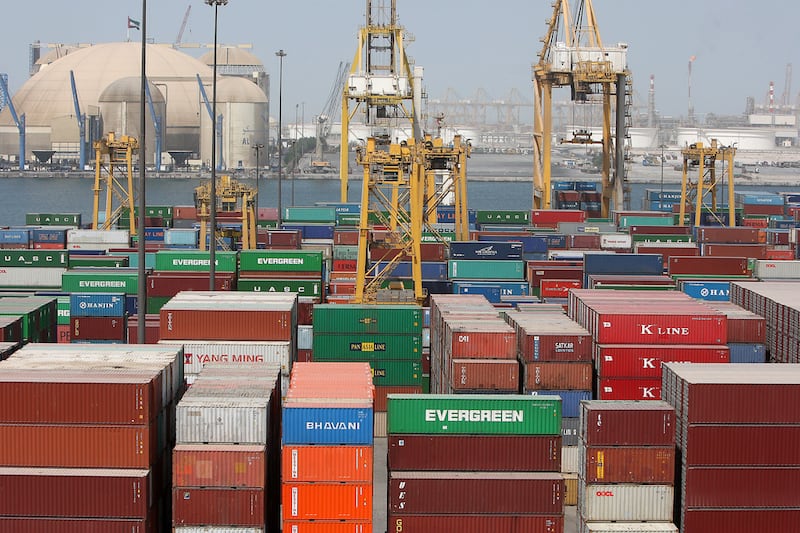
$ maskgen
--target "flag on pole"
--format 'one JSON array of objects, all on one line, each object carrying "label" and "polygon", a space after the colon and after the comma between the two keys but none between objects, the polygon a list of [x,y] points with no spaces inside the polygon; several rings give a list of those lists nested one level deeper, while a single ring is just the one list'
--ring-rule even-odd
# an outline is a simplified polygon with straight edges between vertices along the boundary
[{"label": "flag on pole", "polygon": [[127,26],[129,29],[133,29],[140,30],[140,21],[135,20],[129,17],[127,19]]}]

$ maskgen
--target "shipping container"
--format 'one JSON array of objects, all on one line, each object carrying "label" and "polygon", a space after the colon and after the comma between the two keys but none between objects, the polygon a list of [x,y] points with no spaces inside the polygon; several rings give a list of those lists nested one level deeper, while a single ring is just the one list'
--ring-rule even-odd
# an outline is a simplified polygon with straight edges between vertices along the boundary
[{"label": "shipping container", "polygon": [[199,445],[177,444],[172,453],[172,485],[176,487],[218,487],[232,488],[236,487],[259,488],[266,487],[267,464],[267,452],[265,446],[210,444]]},{"label": "shipping container", "polygon": [[675,442],[675,409],[664,401],[617,401],[613,402],[595,401],[583,401],[581,405],[581,425],[580,433],[587,446],[672,446]]},{"label": "shipping container", "polygon": [[546,396],[461,395],[457,396],[437,395],[390,395],[388,401],[388,431],[393,434],[449,434],[540,434],[557,435],[560,429],[561,415],[561,399]]},{"label": "shipping container", "polygon": [[450,243],[450,259],[456,259],[479,260],[483,259],[506,260],[518,260],[522,258],[523,246],[521,242],[489,241],[455,241]]},{"label": "shipping container", "polygon": [[535,391],[526,391],[528,394],[542,396],[556,396],[561,398],[562,408],[562,416],[565,418],[577,418],[579,415],[580,402],[592,398],[592,390],[537,390]]},{"label": "shipping container", "polygon": [[[633,522],[629,523],[623,522],[582,522],[582,526],[578,533],[678,533],[678,529],[673,523],[667,522]],[[729,528],[723,531],[730,532]]]},{"label": "shipping container", "polygon": [[126,323],[124,317],[112,317],[94,316],[88,317],[70,316],[70,335],[73,342],[77,342],[93,340],[123,341],[127,335]]},{"label": "shipping container", "polygon": [[218,443],[263,445],[268,443],[269,427],[269,397],[271,390],[265,387],[263,394],[236,397],[212,396],[203,393],[194,383],[176,406],[176,438],[178,443],[187,444]]},{"label": "shipping container", "polygon": [[537,362],[525,364],[524,386],[527,391],[540,390],[591,390],[592,384],[592,362]]},{"label": "shipping container", "polygon": [[115,269],[115,271],[98,271],[93,269],[85,271],[63,271],[61,289],[65,292],[74,293],[105,293],[112,292],[117,293],[138,294],[138,273],[129,269]]},{"label": "shipping container", "polygon": [[797,487],[800,482],[800,468],[747,466],[730,468],[720,467],[697,467],[685,468],[683,474],[684,489],[682,494],[684,510],[695,508],[771,508],[777,510],[783,508],[800,508],[800,496],[797,491]]},{"label": "shipping container", "polygon": [[318,251],[284,250],[244,250],[239,253],[240,265],[240,270],[245,271],[297,272],[322,272],[322,253]]},{"label": "shipping container", "polygon": [[214,488],[174,487],[172,491],[172,519],[173,526],[218,524],[234,526],[251,526],[260,527],[264,526],[266,519],[265,501],[266,497],[263,489],[244,488]]},{"label": "shipping container", "polygon": [[[373,525],[371,521],[349,521],[301,520],[284,520],[282,532],[287,533],[373,533]],[[238,532],[229,532],[232,533],[240,533]],[[175,532],[180,533],[180,531]]]},{"label": "shipping container", "polygon": [[638,447],[592,447],[580,446],[581,457],[580,466],[580,477],[587,483],[599,483],[603,484],[618,483],[651,484],[674,484],[675,470],[675,446],[661,447],[650,446]]},{"label": "shipping container", "polygon": [[350,359],[363,361],[388,359],[393,360],[410,360],[419,361],[421,357],[422,343],[421,335],[382,335],[359,333],[322,334],[315,332],[313,339],[314,361],[340,361]]},{"label": "shipping container", "polygon": [[284,445],[281,452],[282,464],[281,477],[284,482],[358,482],[370,484],[373,479],[373,446],[345,446],[337,445],[333,446],[317,445],[302,446],[296,445]]},{"label": "shipping container", "polygon": [[782,509],[778,511],[774,509],[756,509],[750,508],[742,509],[726,508],[724,509],[686,509],[682,516],[682,526],[681,531],[685,533],[706,533],[712,531],[723,531],[727,533],[750,533],[756,531],[770,532],[775,531],[792,531],[800,521],[800,509]]},{"label": "shipping container", "polygon": [[252,365],[265,366],[279,364],[283,373],[287,375],[291,367],[292,353],[292,347],[290,341],[240,342],[217,342],[207,341],[207,342],[171,340],[159,342],[163,345],[169,345],[182,346],[184,355],[184,372],[188,374],[199,374],[205,365],[219,363],[228,363],[241,364],[244,368]]},{"label": "shipping container", "polygon": [[561,467],[561,437],[557,435],[432,435],[390,434],[388,440],[388,467],[390,471],[519,471],[558,472]]},{"label": "shipping container", "polygon": [[66,272],[66,268],[59,267],[45,268],[13,267],[0,268],[0,288],[41,289],[52,289],[61,287],[62,277]]},{"label": "shipping container", "polygon": [[469,472],[393,471],[388,474],[388,507],[390,513],[419,514],[423,515],[436,513],[473,515],[492,514],[527,515],[531,514],[556,515],[563,513],[564,482],[560,473],[518,472]]},{"label": "shipping container", "polygon": [[525,273],[525,264],[523,261],[477,260],[450,260],[448,263],[448,278],[453,279],[508,280],[520,280],[524,279]]},{"label": "shipping container", "polygon": [[579,484],[579,500],[578,507],[581,518],[586,522],[597,521],[671,521],[673,516],[674,488],[670,485],[612,484]]},{"label": "shipping container", "polygon": [[681,448],[683,463],[686,467],[708,466],[729,467],[769,467],[778,466],[800,468],[800,451],[798,447],[785,445],[800,438],[800,427],[789,425],[756,425],[752,424],[716,425],[691,424],[687,427],[683,427],[676,444]]},{"label": "shipping container", "polygon": [[367,445],[372,443],[373,429],[373,411],[370,400],[369,407],[336,407],[337,401],[331,399],[328,403],[318,402],[318,406],[312,407],[293,407],[291,403],[286,403],[283,412],[283,445],[338,444]]},{"label": "shipping container", "polygon": [[[188,250],[184,251],[160,250],[155,255],[155,269],[159,271],[196,271],[205,272],[209,270],[210,266],[210,252],[206,251]],[[215,256],[215,268],[220,272],[236,272],[237,260],[237,252],[216,251]]]},{"label": "shipping container", "polygon": [[372,520],[373,506],[373,488],[371,483],[294,483],[284,480],[282,487],[282,498],[283,520]]},{"label": "shipping container", "polygon": [[66,268],[68,265],[68,251],[63,250],[50,250],[46,251],[30,250],[7,250],[0,252],[0,267],[29,267]]},{"label": "shipping container", "polygon": [[514,359],[503,360],[499,359],[467,359],[459,358],[450,360],[450,367],[447,374],[449,378],[449,388],[455,391],[499,391],[518,393],[520,386],[520,364]]},{"label": "shipping container", "polygon": [[[151,510],[151,517],[143,519],[88,518],[21,517],[0,517],[0,533],[34,533],[54,531],[61,533],[145,533],[153,531],[155,519]],[[238,533],[248,533],[246,532],[234,532]]]},{"label": "shipping container", "polygon": [[70,317],[121,317],[125,315],[125,295],[121,293],[117,294],[113,293],[92,293],[88,294],[72,293],[70,296]]},{"label": "shipping container", "polygon": [[524,515],[520,516],[489,514],[475,515],[476,514],[448,515],[441,514],[413,515],[402,512],[391,512],[388,517],[389,527],[389,532],[420,533],[499,533],[561,533],[564,529],[564,518],[562,514],[555,514],[551,516]]},{"label": "shipping container", "polygon": [[601,378],[645,378],[656,379],[662,376],[661,363],[674,362],[701,363],[731,363],[729,347],[725,345],[668,345],[646,344],[625,344],[605,345],[597,344],[595,348],[595,362],[597,370],[597,376]]}]

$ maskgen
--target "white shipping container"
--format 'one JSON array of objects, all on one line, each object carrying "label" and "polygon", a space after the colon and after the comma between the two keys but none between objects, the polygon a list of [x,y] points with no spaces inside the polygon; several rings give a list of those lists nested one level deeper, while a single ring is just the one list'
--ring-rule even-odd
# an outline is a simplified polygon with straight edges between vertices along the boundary
[{"label": "white shipping container", "polygon": [[562,454],[561,473],[578,473],[578,465],[579,459],[578,446],[562,446]]},{"label": "white shipping container", "polygon": [[680,530],[672,523],[664,522],[584,522],[580,533],[676,533]]},{"label": "white shipping container", "polygon": [[274,364],[280,364],[282,374],[289,375],[291,369],[292,353],[291,341],[247,342],[224,341],[220,342],[206,341],[160,341],[159,344],[168,345],[182,345],[184,353],[184,374],[199,374],[205,364],[224,363],[235,363],[243,366],[254,365],[260,366]]},{"label": "white shipping container", "polygon": [[387,412],[382,412],[374,411],[373,430],[373,437],[387,437]]},{"label": "white shipping container", "polygon": [[297,340],[297,348],[300,350],[309,350],[313,349],[313,326],[307,325],[298,325]]},{"label": "white shipping container", "polygon": [[584,521],[657,521],[666,522],[672,519],[673,513],[674,487],[667,485],[613,484],[591,484],[587,485],[579,484],[578,512]]},{"label": "white shipping container", "polygon": [[422,347],[425,348],[430,348],[431,338],[430,328],[423,328],[422,331]]},{"label": "white shipping container", "polygon": [[[79,229],[71,229],[67,231],[67,244],[101,244],[99,243],[121,245],[128,247],[130,238],[129,230],[101,230]],[[83,248],[87,248],[85,245]]]},{"label": "white shipping container", "polygon": [[632,238],[630,234],[601,234],[600,237],[601,249],[630,249],[632,245]]},{"label": "white shipping container", "polygon": [[322,253],[323,260],[328,260],[333,258],[333,247],[332,240],[324,239],[315,240],[303,240],[300,247],[303,251],[318,251]]},{"label": "white shipping container", "polygon": [[788,280],[795,279],[800,280],[800,260],[789,261],[781,260],[777,261],[761,260],[756,260],[753,271],[754,278],[763,279],[773,279]]},{"label": "white shipping container", "polygon": [[53,267],[34,268],[28,267],[0,267],[0,287],[4,287],[8,288],[15,287],[23,288],[27,287],[34,288],[50,288],[61,287],[63,274],[67,268]]},{"label": "white shipping container", "polygon": [[176,407],[176,441],[180,444],[200,444],[205,443],[228,444],[252,444],[267,445],[269,420],[269,398],[233,398],[201,396],[190,396],[188,392]]}]

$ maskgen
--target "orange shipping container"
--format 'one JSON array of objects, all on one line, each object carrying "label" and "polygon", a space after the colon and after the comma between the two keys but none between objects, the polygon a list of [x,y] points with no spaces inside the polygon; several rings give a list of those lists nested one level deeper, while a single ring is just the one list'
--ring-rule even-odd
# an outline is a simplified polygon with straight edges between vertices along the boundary
[{"label": "orange shipping container", "polygon": [[451,365],[449,383],[453,390],[491,390],[517,392],[519,388],[519,364],[518,360],[488,359],[453,359]]},{"label": "orange shipping container", "polygon": [[372,533],[373,527],[371,522],[337,521],[289,521],[283,523],[283,533]]},{"label": "orange shipping container", "polygon": [[239,487],[262,488],[266,486],[266,446],[210,444],[199,445],[177,444],[173,452],[173,486],[192,487]]},{"label": "orange shipping container", "polygon": [[155,463],[161,449],[155,425],[147,426],[77,426],[55,425],[0,425],[0,464],[7,465],[38,467],[115,468],[139,468],[146,469]]},{"label": "orange shipping container", "polygon": [[371,446],[318,446],[284,446],[282,452],[282,478],[285,482],[289,481],[296,482],[359,482],[371,483],[373,478],[373,450]]},{"label": "orange shipping container", "polygon": [[525,389],[530,390],[592,390],[592,363],[572,362],[543,362],[541,363],[525,363]]},{"label": "orange shipping container", "polygon": [[284,483],[282,487],[282,504],[284,521],[293,520],[372,520],[372,484],[334,484],[312,483]]}]

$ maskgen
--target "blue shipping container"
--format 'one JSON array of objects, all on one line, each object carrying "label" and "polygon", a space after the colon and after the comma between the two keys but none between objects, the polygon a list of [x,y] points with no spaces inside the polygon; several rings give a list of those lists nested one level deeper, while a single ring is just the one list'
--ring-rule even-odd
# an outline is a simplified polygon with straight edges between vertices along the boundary
[{"label": "blue shipping container", "polygon": [[577,181],[575,183],[575,190],[580,191],[588,192],[592,192],[597,191],[597,182]]},{"label": "blue shipping container", "polygon": [[682,284],[682,291],[689,296],[693,298],[709,301],[730,301],[730,282],[718,281],[684,281]]},{"label": "blue shipping container", "polygon": [[168,228],[164,230],[164,243],[168,246],[191,246],[196,247],[199,241],[199,232],[197,229],[189,228]]},{"label": "blue shipping container", "polygon": [[576,182],[572,181],[556,181],[551,183],[553,190],[558,191],[569,191],[576,190]]},{"label": "blue shipping container", "polygon": [[0,243],[5,244],[29,244],[30,238],[30,230],[10,229],[4,229],[0,231]]},{"label": "blue shipping container", "polygon": [[283,445],[340,444],[369,445],[373,444],[373,410],[369,408],[326,408],[284,407],[283,412]]},{"label": "blue shipping container", "polygon": [[481,259],[518,260],[522,258],[523,244],[520,242],[505,242],[501,240],[495,241],[454,241],[450,243],[450,259]]},{"label": "blue shipping container", "polygon": [[72,293],[70,296],[70,316],[77,317],[121,317],[125,315],[125,311],[126,303],[125,294],[117,293]]},{"label": "blue shipping container", "polygon": [[163,227],[145,227],[144,236],[145,234],[145,241],[156,242],[164,242],[165,231]]},{"label": "blue shipping container", "polygon": [[51,243],[66,244],[66,237],[67,229],[34,229],[32,232],[32,241],[35,243]]},{"label": "blue shipping container", "polygon": [[579,417],[581,400],[592,400],[592,392],[581,390],[539,390],[529,393],[532,395],[538,395],[559,396],[562,400],[562,418],[575,418]]},{"label": "blue shipping container", "polygon": [[335,226],[326,224],[314,224],[288,225],[284,224],[281,229],[292,230],[300,230],[301,232],[302,239],[333,239]]},{"label": "blue shipping container", "polygon": [[[441,205],[437,207],[437,223],[455,223],[455,206],[443,206]],[[476,210],[467,209],[468,224],[476,224]]]},{"label": "blue shipping container", "polygon": [[766,363],[766,346],[763,344],[737,343],[728,344],[729,348],[730,362],[733,363]]},{"label": "blue shipping container", "polygon": [[664,267],[663,260],[660,254],[632,254],[626,253],[606,254],[586,253],[584,257],[584,287],[588,287],[588,276],[594,274],[657,275],[663,274]]},{"label": "blue shipping container", "polygon": [[453,282],[453,290],[454,294],[459,294],[482,295],[491,303],[500,303],[501,299],[501,294],[500,287],[497,285],[489,283],[475,284],[460,282]]},{"label": "blue shipping container", "polygon": [[736,193],[736,199],[737,203],[745,205],[776,205],[780,206],[784,205],[784,198],[776,194],[766,193],[750,193],[742,194]]},{"label": "blue shipping container", "polygon": [[[422,262],[421,267],[423,280],[439,280],[444,281],[448,279],[448,264],[445,262]],[[389,277],[396,278],[412,278],[411,262],[399,262]],[[377,264],[376,269],[376,273],[381,273],[388,267],[389,261],[382,261],[373,264]]]},{"label": "blue shipping container", "polygon": [[128,316],[138,315],[138,296],[126,295],[125,304],[125,311]]},{"label": "blue shipping container", "polygon": [[[507,242],[516,242],[521,243],[523,253],[539,253],[548,251],[548,236],[515,236],[493,235],[479,235],[479,241],[483,242],[487,241],[492,242],[498,242],[502,241]],[[566,239],[564,237],[564,243],[566,243]]]}]

